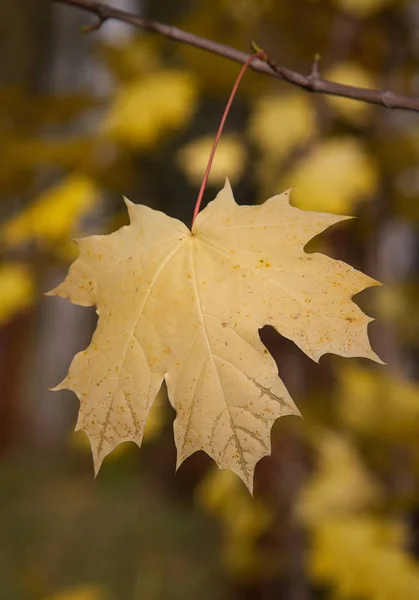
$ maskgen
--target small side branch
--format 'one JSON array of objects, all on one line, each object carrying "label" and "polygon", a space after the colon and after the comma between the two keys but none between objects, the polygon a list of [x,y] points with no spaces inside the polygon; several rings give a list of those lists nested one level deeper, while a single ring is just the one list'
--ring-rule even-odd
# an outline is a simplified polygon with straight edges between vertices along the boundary
[{"label": "small side branch", "polygon": [[[419,112],[419,98],[413,98],[394,93],[390,91],[356,87],[338,83],[324,79],[320,76],[319,65],[319,57],[315,57],[311,72],[308,76],[281,66],[272,61],[265,53],[262,59],[256,59],[251,63],[250,68],[257,72],[278,78],[284,81],[309,92],[344,97],[370,104],[379,105],[389,109],[401,109]],[[156,33],[184,44],[190,45],[244,65],[249,59],[251,55],[240,51],[226,45],[218,43],[171,26],[147,19],[94,0],[52,0],[50,1],[76,7],[91,13],[96,16],[98,20],[94,25],[84,28],[84,31],[93,31],[98,29],[108,20],[113,19]]]}]

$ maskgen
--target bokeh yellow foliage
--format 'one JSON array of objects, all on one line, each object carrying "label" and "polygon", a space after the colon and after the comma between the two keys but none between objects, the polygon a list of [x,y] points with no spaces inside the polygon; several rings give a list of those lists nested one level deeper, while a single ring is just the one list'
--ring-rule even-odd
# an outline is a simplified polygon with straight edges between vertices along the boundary
[{"label": "bokeh yellow foliage", "polygon": [[374,162],[358,138],[348,136],[328,139],[317,145],[304,157],[298,162],[281,183],[283,187],[295,187],[292,194],[292,203],[299,208],[310,210],[342,214],[352,214],[355,204],[366,199],[374,193],[377,185],[378,176]]},{"label": "bokeh yellow foliage", "polygon": [[307,521],[315,524],[319,519],[328,518],[336,514],[345,514],[366,506],[378,501],[380,494],[378,486],[373,483],[353,445],[341,435],[326,431],[321,431],[316,434],[316,450],[319,455],[318,469],[315,476],[303,490],[300,497],[298,509],[300,515]]},{"label": "bokeh yellow foliage", "polygon": [[355,598],[362,600],[416,600],[419,596],[419,565],[404,552],[406,541],[405,536],[401,535],[402,527],[400,522],[362,515],[351,515],[326,519],[313,528],[313,542],[311,570],[314,579],[321,583],[331,585],[336,591],[338,599],[351,600]]},{"label": "bokeh yellow foliage", "polygon": [[90,177],[76,173],[67,177],[57,184],[38,195],[28,207],[24,209],[4,224],[0,231],[4,245],[14,247],[28,242],[35,241],[41,244],[62,241],[69,237],[77,231],[79,219],[87,213],[99,201],[99,188]]},{"label": "bokeh yellow foliage", "polygon": [[170,132],[185,125],[191,117],[195,109],[197,94],[197,89],[195,81],[189,73],[173,69],[163,69],[150,75],[146,75],[135,80],[131,80],[124,84],[117,90],[115,98],[102,125],[102,133],[109,139],[131,147],[143,149],[148,148],[155,144]]},{"label": "bokeh yellow foliage", "polygon": [[280,160],[296,148],[303,146],[317,134],[317,118],[315,109],[311,100],[304,92],[289,92],[283,95],[264,96],[256,101],[249,122],[249,135],[265,155],[271,159]]},{"label": "bokeh yellow foliage", "polygon": [[314,581],[330,586],[340,600],[374,600],[393,599],[414,600],[419,595],[419,565],[405,553],[406,530],[402,521],[391,516],[380,516],[376,509],[383,505],[384,496],[363,465],[362,459],[349,439],[345,440],[337,434],[321,430],[314,437],[316,445],[320,446],[319,464],[316,472],[303,490],[297,512],[311,531],[310,570]]},{"label": "bokeh yellow foliage", "polygon": [[138,37],[136,36],[130,39],[123,39],[116,43],[102,43],[99,49],[99,53],[101,57],[105,62],[109,70],[116,79],[119,84],[129,81],[136,80],[140,77],[148,73],[155,73],[161,66],[160,54],[158,50],[161,40],[155,37]]},{"label": "bokeh yellow foliage", "polygon": [[396,282],[384,289],[374,302],[375,309],[379,318],[384,320],[392,326],[397,334],[402,339],[404,344],[408,343],[416,343],[419,330],[419,312],[415,310],[418,302],[419,294],[419,287],[416,281],[413,280],[409,282]]},{"label": "bokeh yellow foliage", "polygon": [[[242,174],[245,166],[246,154],[244,145],[236,136],[225,134],[219,141],[214,159],[208,180],[210,184],[217,185],[222,185],[227,175],[232,183],[236,182]],[[179,149],[176,156],[178,166],[185,174],[192,185],[199,186],[206,168],[214,139],[214,135],[197,138],[185,146]]]},{"label": "bokeh yellow foliage", "polygon": [[[337,64],[323,73],[324,78],[335,82],[362,88],[374,88],[378,85],[375,79],[364,67],[357,63],[348,61]],[[332,96],[327,96],[327,101],[334,109],[337,113],[348,121],[356,125],[360,125],[364,124],[371,114],[372,106],[365,103],[354,100]]]},{"label": "bokeh yellow foliage", "polygon": [[339,396],[341,400],[339,404],[339,411],[342,421],[348,426],[358,432],[371,437],[387,440],[396,440],[417,439],[419,428],[419,385],[386,372],[378,372],[353,364],[349,364],[341,371]]}]

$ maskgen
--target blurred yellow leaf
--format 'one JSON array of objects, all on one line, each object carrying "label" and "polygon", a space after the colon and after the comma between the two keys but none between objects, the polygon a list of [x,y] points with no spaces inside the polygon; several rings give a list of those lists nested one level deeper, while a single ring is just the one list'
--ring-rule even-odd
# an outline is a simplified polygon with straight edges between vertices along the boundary
[{"label": "blurred yellow leaf", "polygon": [[228,506],[231,497],[239,495],[242,488],[242,484],[234,475],[231,471],[223,469],[223,470],[213,468],[208,471],[206,476],[198,487],[196,494],[198,503],[210,512],[221,513]]},{"label": "blurred yellow leaf", "polygon": [[374,299],[374,304],[375,310],[380,317],[390,323],[400,337],[401,341],[410,341],[416,343],[419,327],[419,313],[416,309],[419,299],[419,281],[412,281],[408,283],[404,282],[397,284],[393,282],[391,287],[385,288],[380,296]]},{"label": "blurred yellow leaf", "polygon": [[295,186],[292,196],[293,204],[299,208],[341,214],[349,214],[353,212],[355,204],[369,196],[375,191],[378,177],[374,162],[357,139],[349,137],[327,139],[300,161],[281,183],[282,188]]},{"label": "blurred yellow leaf", "polygon": [[13,134],[5,135],[0,132],[0,146],[7,148],[0,166],[0,190],[6,197],[8,193],[17,194],[22,190],[27,190],[36,179],[39,167],[55,165],[68,170],[76,169],[82,163],[84,169],[100,166],[106,161],[102,168],[108,168],[110,151],[105,148],[102,140],[98,143],[94,137],[85,135],[63,140],[40,137],[30,137]]},{"label": "blurred yellow leaf", "polygon": [[105,600],[109,597],[106,591],[102,586],[91,584],[85,584],[66,590],[57,593],[52,595],[53,596],[48,596],[46,600]]},{"label": "blurred yellow leaf", "polygon": [[329,518],[313,529],[310,563],[310,569],[316,581],[327,584],[336,590],[338,599],[349,600],[356,598],[362,600],[416,600],[419,596],[419,566],[404,550],[406,540],[400,522],[382,519],[370,516],[349,515],[338,518]]},{"label": "blurred yellow leaf", "polygon": [[41,242],[54,242],[62,240],[75,230],[79,218],[88,212],[98,200],[99,196],[97,184],[90,178],[80,174],[72,174],[53,187],[40,194],[30,205],[8,221],[0,230],[5,246],[13,247],[34,240]]},{"label": "blurred yellow leaf", "polygon": [[302,492],[298,506],[298,513],[312,533],[310,548],[310,570],[315,581],[329,586],[340,600],[373,600],[394,599],[413,600],[419,597],[419,567],[405,551],[406,541],[406,529],[400,520],[381,518],[371,513],[383,499],[383,493],[366,470],[354,446],[340,435],[320,429],[315,440],[316,447],[320,447],[319,462],[317,470]]},{"label": "blurred yellow leaf", "polygon": [[[219,141],[209,177],[209,183],[214,185],[219,184],[223,184],[228,171],[229,179],[234,183],[239,179],[243,171],[245,164],[245,152],[244,147],[234,135],[224,135]],[[189,180],[194,185],[199,185],[203,177],[215,136],[204,136],[196,139],[182,148],[177,153],[177,163]]]},{"label": "blurred yellow leaf", "polygon": [[340,383],[340,395],[341,401],[339,405],[340,415],[345,424],[362,433],[370,436],[391,439],[405,440],[409,438],[417,439],[419,428],[419,386],[402,378],[391,376],[385,372],[375,372],[359,366],[347,364],[341,372]]},{"label": "blurred yellow leaf", "polygon": [[334,4],[340,9],[345,11],[361,19],[366,18],[378,12],[383,9],[390,4],[394,0],[334,0]]},{"label": "blurred yellow leaf", "polygon": [[299,501],[298,512],[306,522],[314,523],[323,518],[328,518],[337,514],[344,514],[370,505],[378,499],[379,491],[366,472],[355,448],[340,435],[325,431],[321,431],[317,438],[316,448],[319,453],[319,463],[316,473],[303,490]]},{"label": "blurred yellow leaf", "polygon": [[35,294],[33,278],[27,266],[20,263],[6,263],[0,266],[0,325],[4,324],[17,312],[27,308],[32,304]]},{"label": "blurred yellow leaf", "polygon": [[100,54],[107,66],[116,77],[121,81],[126,81],[136,79],[143,74],[155,72],[159,68],[160,62],[158,48],[161,41],[158,37],[135,37],[123,43],[114,44],[102,44],[99,49]]},{"label": "blurred yellow leaf", "polygon": [[249,125],[249,133],[252,139],[256,142],[263,152],[277,159],[284,157],[297,147],[303,145],[317,134],[316,112],[313,107],[312,100],[308,95],[301,92],[296,92],[283,95],[268,96],[258,100],[255,104]]},{"label": "blurred yellow leaf", "polygon": [[[364,88],[376,88],[376,80],[366,69],[359,64],[354,62],[344,62],[336,65],[324,73],[324,78],[339,83]],[[364,123],[371,113],[372,106],[362,102],[349,99],[330,96],[326,96],[327,101],[336,111],[336,112],[349,121],[355,124],[360,124]]]},{"label": "blurred yellow leaf", "polygon": [[184,126],[191,116],[195,108],[197,92],[195,81],[188,73],[177,70],[161,70],[137,80],[128,82],[121,86],[103,124],[103,133],[112,140],[134,147],[145,148],[152,146],[163,136],[174,129]]}]

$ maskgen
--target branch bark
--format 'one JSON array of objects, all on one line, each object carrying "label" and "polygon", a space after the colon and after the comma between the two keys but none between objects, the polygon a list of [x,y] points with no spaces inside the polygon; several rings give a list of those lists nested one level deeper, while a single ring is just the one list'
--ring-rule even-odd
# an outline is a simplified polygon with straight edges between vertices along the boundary
[{"label": "branch bark", "polygon": [[[419,99],[405,96],[386,90],[369,89],[346,85],[323,79],[319,74],[318,61],[315,61],[312,71],[308,76],[278,65],[267,56],[265,61],[256,59],[251,63],[250,68],[257,72],[275,77],[309,92],[343,97],[371,104],[382,106],[389,109],[401,109],[419,112]],[[93,31],[98,29],[108,20],[113,19],[160,34],[167,38],[196,47],[244,65],[250,55],[226,45],[198,36],[175,27],[140,17],[128,12],[94,0],[50,0],[54,2],[76,7],[86,11],[96,16],[97,20],[94,25],[86,27],[84,31]]]}]

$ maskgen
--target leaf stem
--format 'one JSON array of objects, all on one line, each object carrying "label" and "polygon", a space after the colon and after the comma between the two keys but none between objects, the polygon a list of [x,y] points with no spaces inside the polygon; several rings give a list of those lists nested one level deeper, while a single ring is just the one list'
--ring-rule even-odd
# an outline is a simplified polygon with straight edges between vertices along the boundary
[{"label": "leaf stem", "polygon": [[254,59],[264,59],[265,54],[262,50],[249,56],[240,71],[237,77],[231,92],[223,114],[220,123],[210,154],[205,172],[203,178],[193,214],[192,227],[199,212],[211,168],[215,154],[217,146],[223,130],[227,117],[238,88],[246,70]]}]

